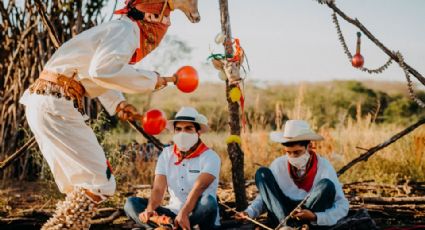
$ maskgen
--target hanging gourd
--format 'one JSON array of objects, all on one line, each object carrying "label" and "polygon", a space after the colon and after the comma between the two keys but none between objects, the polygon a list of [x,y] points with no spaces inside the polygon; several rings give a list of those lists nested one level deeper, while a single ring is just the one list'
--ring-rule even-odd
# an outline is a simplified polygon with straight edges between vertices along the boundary
[{"label": "hanging gourd", "polygon": [[357,32],[357,38],[356,53],[353,57],[352,60],[352,66],[356,68],[360,68],[363,67],[364,61],[364,59],[360,52],[361,48],[361,33],[359,32]]}]

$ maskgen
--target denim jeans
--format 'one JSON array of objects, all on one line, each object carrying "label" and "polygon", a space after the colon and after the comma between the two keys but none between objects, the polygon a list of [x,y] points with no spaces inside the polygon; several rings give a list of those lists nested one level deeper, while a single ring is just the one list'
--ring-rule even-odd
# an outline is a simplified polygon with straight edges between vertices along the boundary
[{"label": "denim jeans", "polygon": [[[257,170],[255,177],[256,185],[268,212],[268,217],[271,225],[275,226],[289,214],[301,201],[297,200],[293,200],[284,194],[278,185],[270,169],[265,167],[262,167]],[[302,208],[307,209],[313,212],[322,212],[332,207],[334,202],[336,191],[335,186],[331,180],[327,179],[322,179],[312,189],[311,194]],[[290,219],[292,220],[287,223],[291,226],[298,226],[305,223]]]},{"label": "denim jeans", "polygon": [[[218,207],[216,199],[213,196],[209,195],[207,196],[202,196],[198,201],[193,211],[189,216],[189,220],[192,227],[198,224],[200,228],[205,230],[214,229],[214,224],[216,219]],[[143,212],[146,208],[148,204],[148,199],[141,198],[137,197],[129,197],[126,202],[124,206],[124,210],[127,216],[132,219],[138,224],[149,230],[158,226],[146,224],[141,222],[139,218],[139,214]],[[165,215],[170,217],[173,219],[177,216],[170,209],[163,207],[158,207],[155,211],[160,215]]]}]

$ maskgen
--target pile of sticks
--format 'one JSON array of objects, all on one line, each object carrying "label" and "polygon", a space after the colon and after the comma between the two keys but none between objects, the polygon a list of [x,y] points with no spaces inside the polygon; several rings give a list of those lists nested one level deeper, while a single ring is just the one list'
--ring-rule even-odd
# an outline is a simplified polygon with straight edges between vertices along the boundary
[{"label": "pile of sticks", "polygon": [[350,202],[350,210],[367,209],[378,224],[396,224],[401,222],[407,224],[425,224],[425,182],[409,182],[407,181],[399,185],[395,185],[381,184],[370,181],[368,182],[358,182],[344,185],[343,188],[346,195]]}]

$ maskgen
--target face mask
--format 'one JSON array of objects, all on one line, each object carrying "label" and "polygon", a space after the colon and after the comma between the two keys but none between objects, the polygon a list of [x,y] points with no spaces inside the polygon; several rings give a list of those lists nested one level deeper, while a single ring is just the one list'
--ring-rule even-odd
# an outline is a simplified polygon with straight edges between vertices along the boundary
[{"label": "face mask", "polygon": [[197,143],[199,138],[197,133],[193,133],[179,132],[173,136],[173,140],[179,150],[184,152],[187,151]]},{"label": "face mask", "polygon": [[310,154],[306,151],[304,154],[298,157],[288,157],[288,160],[290,164],[298,169],[302,169],[305,168],[306,164],[307,164],[310,157]]}]

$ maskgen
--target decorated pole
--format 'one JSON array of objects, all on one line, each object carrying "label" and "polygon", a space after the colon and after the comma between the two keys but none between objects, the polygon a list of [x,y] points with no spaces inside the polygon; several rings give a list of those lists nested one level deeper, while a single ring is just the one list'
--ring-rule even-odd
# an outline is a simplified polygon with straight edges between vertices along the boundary
[{"label": "decorated pole", "polygon": [[[227,145],[227,149],[232,166],[232,176],[233,188],[235,195],[236,203],[236,207],[238,211],[244,210],[247,206],[247,200],[245,190],[244,167],[244,154],[240,146],[240,141],[228,141]],[[241,132],[239,108],[239,104],[231,100],[229,93],[232,89],[239,87],[233,84],[230,84],[228,78],[226,81],[226,96],[228,104],[229,116],[230,133],[232,136],[239,137]],[[220,7],[222,34],[226,35],[224,42],[225,56],[228,57],[233,56],[234,52],[232,45],[231,29],[228,8],[228,0],[219,0]],[[239,71],[239,68],[236,70]]]}]

